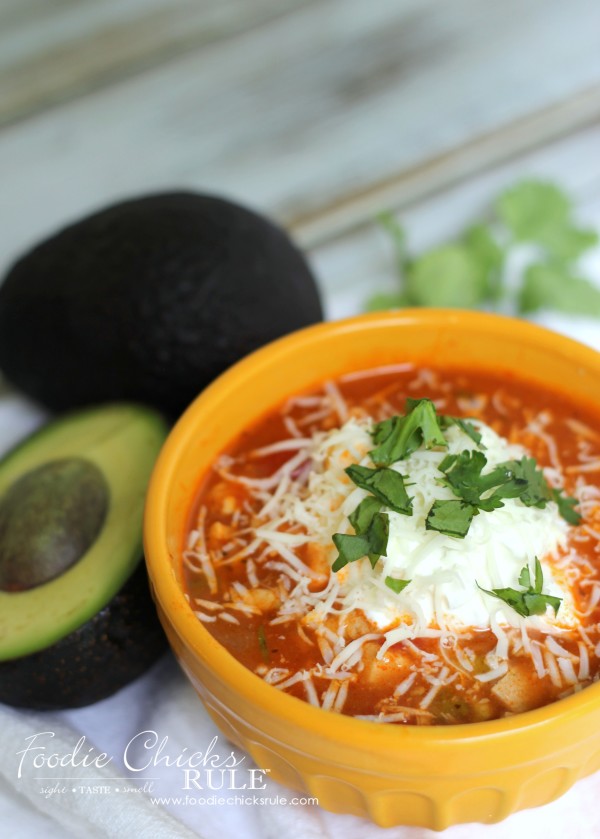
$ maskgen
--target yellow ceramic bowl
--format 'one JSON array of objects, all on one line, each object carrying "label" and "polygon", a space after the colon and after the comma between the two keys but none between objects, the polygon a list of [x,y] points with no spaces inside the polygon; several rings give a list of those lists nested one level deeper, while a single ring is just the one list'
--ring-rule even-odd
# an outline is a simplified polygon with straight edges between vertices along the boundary
[{"label": "yellow ceramic bowl", "polygon": [[600,408],[600,355],[582,345],[527,323],[491,315],[459,311],[408,310],[316,325],[273,343],[232,367],[197,398],[174,428],[160,456],[150,485],[145,526],[146,556],[158,610],[175,653],[219,729],[281,783],[318,799],[325,809],[367,817],[382,826],[405,824],[441,829],[459,822],[494,822],[517,810],[544,804],[564,793],[576,780],[600,768],[600,683],[551,705],[513,717],[475,724],[438,727],[379,725],[317,709],[274,688],[242,666],[215,641],[194,615],[182,594],[180,553],[196,487],[218,453],[246,426],[292,394],[349,371],[405,361],[498,371],[530,379],[562,392],[568,401],[591,403]]}]

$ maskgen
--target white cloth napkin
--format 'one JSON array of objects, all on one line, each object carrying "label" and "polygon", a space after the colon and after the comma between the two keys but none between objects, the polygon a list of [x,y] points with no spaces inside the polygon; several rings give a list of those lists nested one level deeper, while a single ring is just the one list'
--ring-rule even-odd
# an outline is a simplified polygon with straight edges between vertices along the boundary
[{"label": "white cloth napkin", "polygon": [[[154,751],[145,749],[140,732],[150,732],[145,738],[167,738],[162,754],[172,758],[211,748],[221,759],[233,754],[241,773],[253,768],[249,758],[235,749],[220,735],[170,655],[166,655],[149,673],[108,700],[70,712],[33,714],[0,706],[0,835],[18,839],[74,839],[127,839],[131,837],[223,839],[232,836],[242,839],[378,839],[432,839],[440,834],[418,828],[379,828],[360,818],[330,814],[317,806],[290,803],[295,794],[270,781],[260,793],[269,803],[213,803],[210,798],[221,793],[187,791],[182,789],[183,769],[162,763],[134,773],[123,766],[125,752],[140,767]],[[562,798],[545,807],[518,813],[498,825],[460,825],[443,832],[444,839],[573,839],[593,839],[600,836],[600,773],[581,781]],[[0,453],[43,421],[45,414],[22,397],[9,393],[0,396]],[[86,737],[81,754],[105,753],[111,760],[107,767],[90,769],[67,767],[48,770],[32,766],[32,752],[21,756],[31,737],[44,731],[55,735],[33,741],[47,746],[47,751],[65,755],[73,751],[82,736]],[[600,331],[597,322],[553,317],[541,321],[600,349]],[[49,795],[42,792],[55,782],[43,776],[76,778],[69,783],[60,781],[66,792]],[[110,787],[110,792],[88,791],[102,785]],[[20,779],[17,774],[21,757],[24,762]],[[142,780],[151,773],[152,781]],[[227,789],[221,795],[232,796]]]},{"label": "white cloth napkin", "polygon": [[[124,791],[143,787],[142,781],[123,768],[122,758],[125,747],[134,736],[146,730],[168,738],[163,755],[176,756],[204,749],[217,737],[214,753],[224,758],[233,752],[245,770],[252,766],[248,757],[232,747],[215,728],[189,684],[169,654],[144,677],[111,698],[88,708],[63,713],[26,713],[0,706],[0,825],[11,825],[8,837],[19,839],[122,839],[137,836],[161,839],[222,839],[233,836],[243,839],[378,839],[433,839],[441,834],[418,828],[379,828],[362,819],[328,813],[318,807],[282,803],[282,799],[290,800],[295,794],[270,781],[260,794],[271,799],[267,805],[192,804],[184,801],[181,769],[159,765],[141,773],[145,778],[151,770],[154,787],[150,793]],[[443,832],[444,839],[575,839],[593,839],[600,835],[600,773],[581,781],[561,799],[544,807],[518,813],[498,825],[460,825]],[[20,780],[17,776],[22,751],[33,734],[50,731],[55,733],[47,752],[71,753],[82,735],[86,737],[82,755],[94,744],[114,760],[102,770],[65,769],[57,770],[36,769],[25,760]],[[92,779],[90,785],[110,784],[113,790],[107,794],[71,792],[85,782],[71,780],[67,792],[46,798],[41,789],[55,784],[39,777],[50,775]],[[129,748],[130,764],[144,765],[149,754],[140,743],[138,748]]]},{"label": "white cloth napkin", "polygon": [[[149,797],[139,793],[135,785],[119,778],[111,766],[94,765],[93,772],[84,766],[72,766],[55,773],[52,768],[30,766],[28,759],[33,756],[26,752],[27,746],[39,742],[48,743],[48,751],[63,756],[73,752],[77,741],[72,728],[63,724],[59,719],[49,719],[47,715],[24,714],[2,707],[0,711],[0,770],[5,782],[17,794],[11,796],[5,791],[3,799],[14,811],[8,821],[11,825],[11,836],[15,835],[12,829],[16,825],[23,836],[40,834],[25,831],[27,820],[19,815],[19,805],[27,807],[28,802],[38,811],[29,827],[41,831],[41,814],[48,816],[64,828],[62,835],[100,839],[131,836],[147,839],[162,837],[166,839],[193,839],[197,835],[185,827],[160,807],[153,806]],[[87,793],[84,788],[111,788],[109,793]],[[99,751],[85,748],[85,753],[88,757],[101,755]],[[60,836],[51,823],[52,835]],[[43,827],[44,835],[48,835],[47,824]],[[51,779],[54,774],[57,782]]]}]

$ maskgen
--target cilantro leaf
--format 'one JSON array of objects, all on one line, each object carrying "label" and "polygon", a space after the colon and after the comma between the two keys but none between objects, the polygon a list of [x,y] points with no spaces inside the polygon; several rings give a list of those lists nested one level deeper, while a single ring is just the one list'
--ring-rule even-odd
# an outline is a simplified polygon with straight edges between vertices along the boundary
[{"label": "cilantro leaf", "polygon": [[351,465],[345,471],[356,485],[366,490],[395,512],[405,515],[412,515],[412,500],[407,494],[404,482],[404,476],[392,469],[388,468],[373,469],[358,465]]},{"label": "cilantro leaf", "polygon": [[521,313],[527,313],[543,309],[552,309],[570,314],[584,314],[592,316],[600,316],[600,289],[587,280],[579,276],[567,265],[536,263],[528,267],[525,273],[518,300]]},{"label": "cilantro leaf", "polygon": [[525,593],[523,596],[523,601],[527,616],[534,615],[540,615],[545,613],[547,605],[550,605],[556,615],[563,599],[554,596],[539,594],[533,594]]},{"label": "cilantro leaf", "polygon": [[[502,497],[512,497],[519,492],[521,488],[514,485],[509,472],[502,464],[483,476],[482,471],[487,464],[487,457],[480,451],[465,450],[457,455],[447,455],[437,468],[446,476],[439,480],[441,484],[450,488],[455,495],[463,500],[488,512],[503,506]],[[484,498],[483,494],[496,487],[495,492]]]},{"label": "cilantro leaf", "polygon": [[570,225],[559,225],[554,228],[550,226],[541,231],[538,240],[552,258],[564,262],[575,261],[587,250],[595,246],[598,242],[598,234],[592,230]]},{"label": "cilantro leaf", "polygon": [[405,580],[394,578],[390,576],[386,576],[384,581],[387,586],[398,595],[411,581],[409,580]]},{"label": "cilantro leaf", "polygon": [[[538,467],[534,458],[523,457],[520,461],[508,461],[500,464],[488,474],[480,474],[486,463],[486,457],[480,452],[463,451],[460,455],[447,456],[438,467],[446,476],[440,483],[451,488],[454,494],[488,512],[503,506],[502,499],[518,497],[525,506],[543,508],[554,497],[542,470]],[[565,499],[562,503],[565,513],[565,518],[573,523],[577,515],[572,509],[575,500],[568,504]],[[483,495],[492,488],[492,494]]]},{"label": "cilantro leaf", "polygon": [[480,589],[487,594],[501,600],[511,607],[519,614],[524,617],[530,616],[524,598],[524,593],[512,588],[500,588],[489,590],[483,588],[479,586]]},{"label": "cilantro leaf", "polygon": [[478,512],[477,508],[473,505],[461,500],[437,500],[433,504],[427,516],[425,525],[427,530],[434,530],[446,535],[459,538],[464,538],[468,531],[474,516]]},{"label": "cilantro leaf", "polygon": [[487,279],[476,258],[468,247],[460,243],[454,243],[435,248],[414,260],[408,267],[406,273],[406,292],[411,302],[416,305],[461,308],[472,308],[485,301],[487,294]]},{"label": "cilantro leaf", "polygon": [[532,507],[544,508],[547,502],[552,499],[552,493],[543,472],[538,466],[534,458],[524,456],[520,461],[507,461],[503,465],[518,482],[525,482],[525,486],[518,496],[525,506]]},{"label": "cilantro leaf", "polygon": [[563,495],[561,490],[553,490],[549,485],[542,470],[538,467],[534,458],[524,456],[521,460],[507,461],[498,465],[485,475],[482,470],[487,465],[487,459],[481,451],[465,450],[457,455],[447,455],[439,465],[439,471],[445,476],[438,481],[450,489],[457,497],[483,511],[490,512],[503,506],[503,499],[512,498],[519,498],[524,505],[530,507],[545,508],[548,501],[553,500],[557,503],[561,516],[569,523],[576,525],[580,523],[581,518],[574,508],[578,500]]},{"label": "cilantro leaf", "polygon": [[[519,584],[528,589],[531,587],[531,578],[530,571],[528,565],[525,565],[521,571],[518,580]],[[536,579],[536,593],[540,593],[537,590],[537,585],[538,581]],[[541,591],[541,588],[538,590]]]},{"label": "cilantro leaf", "polygon": [[423,445],[427,448],[438,447],[447,448],[447,443],[440,427],[435,407],[430,399],[407,400],[407,413],[403,416],[396,416],[375,425],[373,432],[374,443],[378,444],[376,448],[369,452],[371,459],[378,465],[388,466],[407,457]]},{"label": "cilantro leaf", "polygon": [[370,550],[370,543],[368,537],[364,536],[335,533],[332,538],[333,542],[338,550],[339,554],[332,566],[332,570],[335,572],[339,570],[347,564],[361,559],[369,554]]},{"label": "cilantro leaf", "polygon": [[338,556],[331,567],[335,573],[349,563],[359,560],[366,556],[374,568],[380,556],[386,554],[389,534],[389,518],[384,514],[375,512],[365,534],[357,535],[335,533],[332,538],[335,545],[338,550]]},{"label": "cilantro leaf", "polygon": [[404,294],[397,292],[384,293],[382,292],[374,295],[369,298],[366,304],[366,311],[382,311],[400,308],[406,306],[409,302],[407,298]]},{"label": "cilantro leaf", "polygon": [[573,509],[578,502],[577,499],[565,495],[563,490],[550,487],[544,475],[543,470],[538,467],[534,458],[523,457],[520,461],[509,461],[502,465],[506,467],[517,481],[525,481],[527,487],[518,496],[524,505],[544,508],[548,501],[554,500],[557,505],[560,514],[570,525],[579,525],[582,517]]},{"label": "cilantro leaf", "polygon": [[574,510],[574,506],[578,503],[578,499],[564,495],[562,490],[558,489],[552,489],[552,498],[557,505],[560,514],[569,524],[577,526],[581,523],[581,515]]},{"label": "cilantro leaf", "polygon": [[380,512],[383,502],[374,496],[370,495],[363,499],[354,511],[348,517],[351,524],[358,535],[363,535],[367,533],[375,515]]},{"label": "cilantro leaf", "polygon": [[500,216],[517,240],[533,242],[542,246],[549,256],[560,261],[572,261],[577,259],[583,252],[596,244],[599,238],[594,231],[578,227],[571,221],[572,205],[567,195],[554,184],[531,180],[521,183],[505,192],[498,201],[497,208]]},{"label": "cilantro leaf", "polygon": [[510,188],[501,195],[497,201],[496,207],[498,214],[517,240],[538,242],[544,236],[546,231],[568,225],[572,208],[568,196],[554,184],[537,180],[525,180]]},{"label": "cilantro leaf", "polygon": [[269,662],[270,657],[267,640],[266,641],[265,627],[261,624],[258,629],[257,633],[258,643],[262,659],[265,663]]},{"label": "cilantro leaf", "polygon": [[371,433],[371,435],[375,443],[379,444],[385,442],[393,432],[397,423],[397,419],[402,418],[395,415],[391,417],[375,424]]},{"label": "cilantro leaf", "polygon": [[380,557],[386,553],[389,535],[389,519],[387,515],[379,513],[374,515],[368,530],[367,535],[370,549],[368,555],[372,568],[374,568]]},{"label": "cilantro leaf", "polygon": [[452,425],[456,425],[471,439],[479,446],[481,443],[482,435],[478,432],[473,424],[467,420],[447,415],[440,415],[438,419],[441,428],[445,430]]},{"label": "cilantro leaf", "polygon": [[486,297],[496,301],[501,295],[501,272],[505,258],[504,251],[498,244],[488,227],[482,224],[476,224],[466,230],[461,241],[468,249],[472,257],[476,260],[485,283]]},{"label": "cilantro leaf", "polygon": [[535,557],[534,583],[531,582],[531,573],[528,565],[524,566],[519,575],[519,584],[525,589],[521,591],[511,588],[501,588],[489,590],[483,588],[477,584],[480,590],[491,596],[498,598],[510,606],[519,614],[524,617],[544,614],[548,605],[557,613],[563,599],[550,595],[542,595],[543,581],[543,572],[539,558]]}]

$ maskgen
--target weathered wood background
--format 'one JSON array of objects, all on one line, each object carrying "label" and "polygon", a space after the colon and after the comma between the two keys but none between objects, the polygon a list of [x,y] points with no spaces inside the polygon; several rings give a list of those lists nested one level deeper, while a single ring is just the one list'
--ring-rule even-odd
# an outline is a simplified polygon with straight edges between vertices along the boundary
[{"label": "weathered wood background", "polygon": [[547,170],[570,185],[587,209],[598,193],[600,121],[600,3],[589,0],[369,0],[96,0],[0,0],[0,269],[38,238],[84,212],[127,195],[176,186],[222,193],[269,212],[292,228],[301,243],[312,250],[325,291],[372,281],[374,269],[355,231],[368,228],[377,210],[420,206],[415,241],[445,234],[424,207],[438,217],[428,196],[473,185],[466,198],[451,199],[447,222],[485,202],[487,179],[474,176],[512,160],[506,174],[523,169]]}]

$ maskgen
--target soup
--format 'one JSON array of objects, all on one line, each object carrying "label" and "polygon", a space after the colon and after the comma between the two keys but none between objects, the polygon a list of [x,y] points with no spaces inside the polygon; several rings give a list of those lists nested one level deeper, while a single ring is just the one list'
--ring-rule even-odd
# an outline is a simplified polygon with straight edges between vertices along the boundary
[{"label": "soup", "polygon": [[186,595],[199,620],[241,662],[269,684],[321,708],[379,722],[422,725],[473,722],[521,712],[561,698],[597,680],[600,669],[600,438],[596,417],[556,395],[515,378],[399,366],[349,374],[312,392],[297,395],[250,427],[223,453],[198,491],[182,561]]}]

